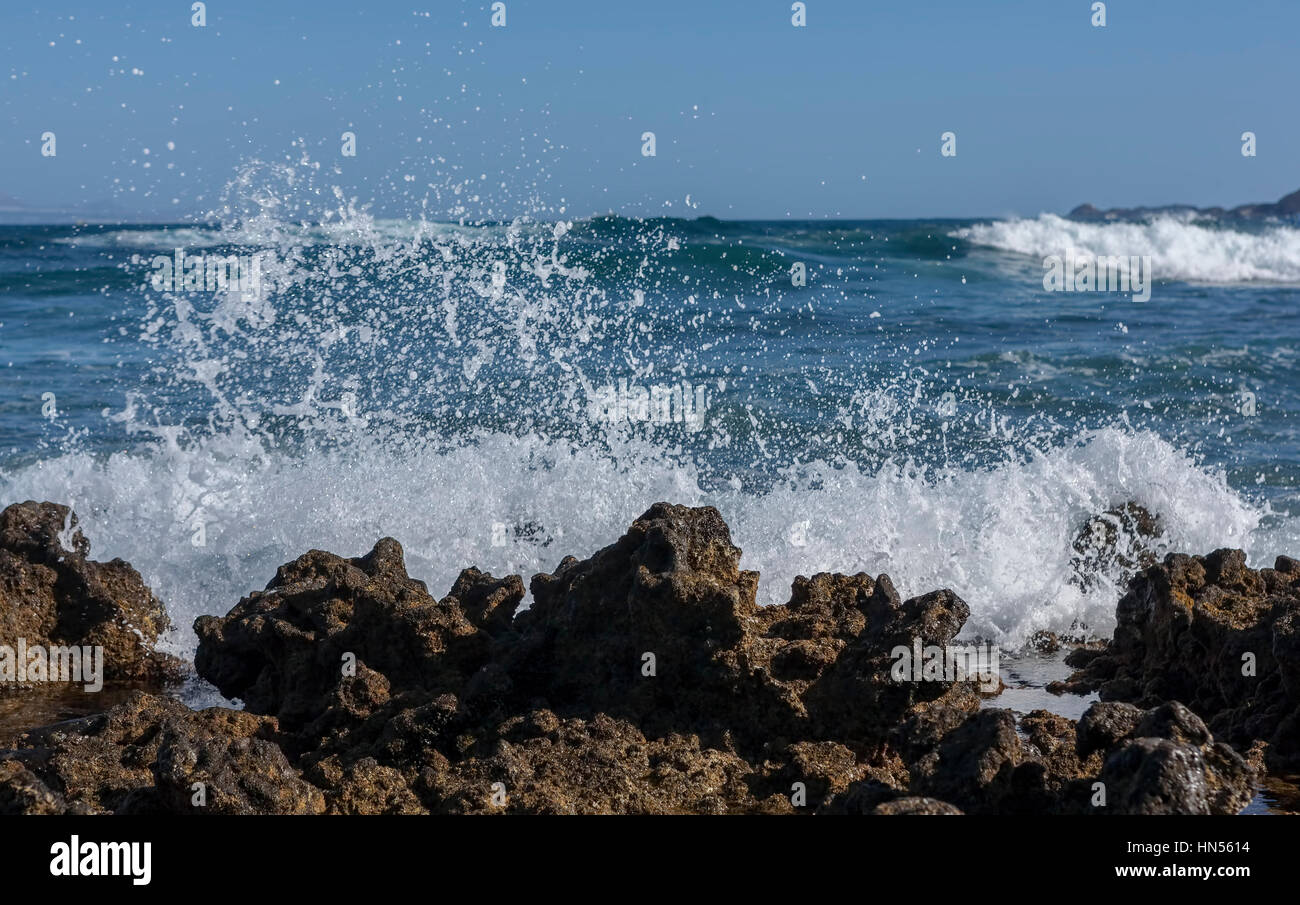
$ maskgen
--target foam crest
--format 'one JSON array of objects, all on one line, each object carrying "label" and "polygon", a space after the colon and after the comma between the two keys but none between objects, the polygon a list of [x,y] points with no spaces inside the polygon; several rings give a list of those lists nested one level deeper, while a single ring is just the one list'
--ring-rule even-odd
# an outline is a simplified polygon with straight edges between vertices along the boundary
[{"label": "foam crest", "polygon": [[1143,223],[1102,223],[1076,222],[1049,213],[1033,219],[1017,219],[978,224],[955,231],[952,235],[979,245],[1036,257],[1065,254],[1066,249],[1094,256],[1150,256],[1155,279],[1227,284],[1255,282],[1290,284],[1300,283],[1300,230],[1285,226],[1272,226],[1255,230],[1240,230],[1209,222],[1171,217],[1158,217]]}]

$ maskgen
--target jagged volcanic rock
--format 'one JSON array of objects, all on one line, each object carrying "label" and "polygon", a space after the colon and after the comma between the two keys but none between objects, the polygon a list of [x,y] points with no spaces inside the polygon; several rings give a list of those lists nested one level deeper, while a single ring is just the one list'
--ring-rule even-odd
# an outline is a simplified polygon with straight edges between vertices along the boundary
[{"label": "jagged volcanic rock", "polygon": [[21,637],[27,646],[59,647],[71,645],[103,646],[103,679],[110,681],[131,681],[159,685],[178,680],[181,664],[177,659],[154,649],[160,634],[170,626],[164,608],[131,565],[120,559],[100,563],[89,559],[90,548],[70,508],[58,504],[29,502],[10,505],[0,513],[0,643],[14,648]]},{"label": "jagged volcanic rock", "polygon": [[[430,596],[424,583],[407,576],[401,544],[391,538],[383,538],[367,556],[349,559],[314,550],[283,566],[265,590],[248,595],[225,617],[201,616],[194,625],[199,639],[195,668],[227,697],[242,699],[250,711],[277,715],[287,726],[298,726],[322,715],[335,703],[335,690],[350,671],[365,666],[384,676],[388,692],[411,689],[427,692],[458,691],[487,660],[489,636],[467,618],[456,596],[439,601]],[[482,614],[511,612],[524,595],[518,577],[501,583],[471,569],[456,584],[456,592],[469,598]]]},{"label": "jagged volcanic rock", "polygon": [[[532,579],[534,606],[522,612],[523,580],[466,569],[441,601],[407,574],[398,542],[383,538],[368,555],[350,560],[315,550],[282,567],[266,590],[246,596],[226,617],[198,619],[198,672],[248,708],[191,711],[177,702],[140,693],[103,715],[29,731],[0,756],[0,809],[13,812],[218,813],[956,813],[1235,812],[1249,799],[1252,770],[1181,704],[1149,710],[1113,703],[1097,704],[1077,723],[1039,710],[1019,720],[1011,711],[984,708],[974,683],[941,676],[901,680],[891,673],[895,647],[951,645],[969,615],[964,601],[945,589],[902,600],[888,576],[820,574],[795,580],[787,605],[756,606],[757,574],[740,569],[740,554],[717,510],[655,504],[611,546]],[[1098,781],[1108,789],[1106,805],[1093,802]]]},{"label": "jagged volcanic rock", "polygon": [[1118,604],[1115,637],[1106,649],[1090,657],[1062,688],[1074,692],[1098,690],[1103,700],[1128,701],[1147,707],[1171,700],[1182,701],[1205,720],[1215,735],[1244,749],[1256,740],[1268,741],[1270,762],[1294,765],[1300,757],[1300,562],[1280,556],[1272,569],[1249,569],[1243,551],[1224,548],[1202,558],[1173,553],[1135,578]]},{"label": "jagged volcanic rock", "polygon": [[[70,811],[86,813],[316,813],[324,810],[323,794],[301,780],[276,742],[280,736],[274,719],[221,707],[194,712],[177,701],[137,691],[124,703],[101,715],[64,722],[24,734],[15,751],[0,753],[0,765],[15,762],[38,777]],[[0,802],[15,780],[0,772]],[[195,805],[193,783],[203,783],[205,803]]]}]

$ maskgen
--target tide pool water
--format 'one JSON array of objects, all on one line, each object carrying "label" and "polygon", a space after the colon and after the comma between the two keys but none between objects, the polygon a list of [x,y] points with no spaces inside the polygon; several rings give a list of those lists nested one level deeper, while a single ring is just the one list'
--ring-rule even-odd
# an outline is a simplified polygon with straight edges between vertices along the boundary
[{"label": "tide pool water", "polygon": [[[1241,546],[1256,566],[1299,551],[1300,231],[1281,223],[1248,227],[1185,219],[1136,224],[1080,224],[1049,215],[1018,221],[723,222],[709,218],[460,224],[378,219],[344,208],[306,224],[272,211],[222,224],[0,227],[0,505],[31,498],[73,505],[98,558],[127,558],[163,598],[176,623],[167,646],[192,654],[194,617],[225,612],[247,591],[265,586],[277,566],[312,548],[359,556],[386,534],[404,544],[410,573],[441,597],[464,566],[528,576],[611,543],[656,500],[719,507],[769,603],[785,601],[793,577],[820,571],[889,573],[905,596],[949,586],[971,605],[967,632],[1016,649],[1031,632],[1078,626],[1103,636],[1112,628],[1119,575],[1098,574],[1085,592],[1071,581],[1071,542],[1087,517],[1132,499],[1161,517],[1161,549],[1200,553]],[[1154,281],[1146,303],[1122,293],[1044,291],[1043,259],[1066,252],[1149,257]]]}]

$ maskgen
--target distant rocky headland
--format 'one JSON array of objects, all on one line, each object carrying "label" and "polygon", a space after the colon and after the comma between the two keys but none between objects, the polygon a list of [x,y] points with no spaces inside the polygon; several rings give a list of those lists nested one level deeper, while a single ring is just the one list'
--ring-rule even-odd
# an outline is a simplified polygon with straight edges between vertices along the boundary
[{"label": "distant rocky headland", "polygon": [[[1045,710],[1020,713],[996,706],[999,688],[940,669],[899,670],[899,651],[950,650],[970,614],[966,602],[946,588],[904,598],[887,575],[823,573],[795,579],[787,604],[757,606],[758,573],[741,569],[741,555],[717,509],[655,503],[610,546],[531,578],[532,605],[523,611],[524,580],[465,569],[441,600],[407,572],[401,545],[389,537],[354,559],[313,549],[280,568],[264,590],[251,592],[224,616],[200,616],[193,667],[153,650],[168,622],[164,607],[127,562],[95,563],[68,507],[27,501],[0,512],[0,667],[8,671],[0,703],[22,707],[86,644],[103,648],[103,709],[43,726],[39,720],[0,731],[0,814],[756,813],[943,814],[1236,814],[1251,801],[1261,773],[1300,766],[1300,562],[1280,556],[1271,568],[1251,569],[1238,549],[1156,559],[1140,542],[1158,528],[1155,517],[1131,503],[1092,518],[1075,542],[1078,565],[1119,562],[1133,577],[1119,603],[1113,639],[1040,637],[1041,648],[1072,648],[1065,662],[1078,671],[1054,689],[1061,694],[1100,693],[1078,720]],[[177,678],[191,669],[244,706],[191,709],[174,694]]]},{"label": "distant rocky headland", "polygon": [[1156,207],[1116,208],[1101,210],[1090,204],[1082,204],[1075,208],[1067,215],[1069,219],[1088,222],[1139,222],[1162,216],[1184,217],[1189,216],[1220,220],[1255,221],[1274,219],[1288,219],[1300,217],[1300,189],[1273,203],[1244,204],[1230,209],[1218,207],[1199,208],[1189,205],[1172,205]]}]

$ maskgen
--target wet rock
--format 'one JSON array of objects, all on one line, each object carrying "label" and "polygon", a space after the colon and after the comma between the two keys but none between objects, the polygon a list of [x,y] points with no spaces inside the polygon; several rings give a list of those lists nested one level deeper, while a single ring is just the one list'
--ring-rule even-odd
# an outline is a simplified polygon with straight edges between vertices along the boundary
[{"label": "wet rock", "polygon": [[[75,514],[63,504],[28,502],[10,505],[0,513],[0,643],[15,649],[20,638],[28,649],[79,646],[102,647],[103,678],[108,681],[129,681],[160,686],[180,679],[181,665],[174,657],[154,650],[159,637],[170,625],[163,607],[132,566],[120,559],[100,563],[89,559],[90,545],[79,529]],[[11,687],[15,677],[6,678]]]},{"label": "wet rock", "polygon": [[[282,567],[266,590],[246,596],[227,616],[198,619],[198,671],[248,708],[191,711],[177,702],[141,694],[103,714],[26,733],[0,755],[0,803],[13,809],[107,812],[407,814],[440,813],[1093,813],[1093,784],[1111,785],[1109,811],[1230,813],[1249,792],[1252,770],[1187,707],[1098,703],[1078,723],[1040,710],[1018,720],[1012,711],[982,708],[977,685],[939,669],[935,675],[898,668],[922,650],[951,650],[969,614],[965,602],[946,589],[904,599],[887,576],[820,574],[795,579],[788,604],[757,607],[757,574],[740,569],[740,554],[717,510],[657,504],[637,519],[619,540],[583,561],[570,557],[532,581],[534,606],[519,614],[523,580],[466,569],[441,601],[407,575],[398,542],[386,538],[356,560],[315,550]],[[1226,588],[1290,589],[1289,571],[1254,581],[1242,564],[1224,560],[1205,572]],[[1119,638],[1087,665],[1110,679],[1131,678]],[[1277,667],[1276,688],[1297,679]]]},{"label": "wet rock", "polygon": [[1125,704],[1103,702],[1093,705],[1079,722],[1078,749],[1083,754],[1105,749],[1104,764],[1097,777],[1104,787],[1105,802],[1091,802],[1091,807],[1121,814],[1237,814],[1251,801],[1256,774],[1246,760],[1226,744],[1215,742],[1205,723],[1180,702],[1170,702],[1144,712]]},{"label": "wet rock", "polygon": [[959,726],[944,736],[938,747],[913,767],[912,791],[916,794],[951,802],[968,812],[984,812],[997,810],[999,802],[1010,793],[1012,777],[1017,766],[1026,759],[1026,752],[1018,735],[1014,714],[1009,710],[985,709],[970,716]]},{"label": "wet rock", "polygon": [[457,606],[471,623],[486,631],[495,634],[510,629],[516,609],[526,593],[521,577],[513,574],[499,580],[474,568],[463,570],[447,596],[455,600],[443,600],[443,606]]},{"label": "wet rock", "polygon": [[1062,640],[1055,632],[1040,631],[1035,633],[1026,641],[1026,647],[1036,652],[1046,654],[1054,653],[1060,650],[1062,646]]},{"label": "wet rock", "polygon": [[[385,677],[391,693],[411,689],[431,694],[458,690],[487,660],[489,637],[465,615],[454,595],[440,602],[430,596],[424,583],[407,576],[401,545],[386,537],[366,556],[350,559],[315,550],[280,568],[266,590],[248,595],[225,617],[201,616],[194,625],[199,640],[194,668],[228,697],[241,699],[252,712],[276,715],[286,727],[295,728],[322,716],[346,692],[335,690],[360,663]],[[456,587],[481,592],[494,580],[477,573],[458,582]]]},{"label": "wet rock", "polygon": [[1093,705],[1077,723],[1046,711],[1034,711],[1021,719],[1018,728],[1010,711],[984,709],[945,732],[934,747],[909,762],[910,794],[941,798],[969,813],[1033,814],[1157,813],[1236,814],[1252,799],[1255,770],[1228,745],[1215,741],[1204,723],[1184,706],[1174,701],[1146,711],[1128,705],[1104,702]]},{"label": "wet rock", "polygon": [[1091,785],[1102,765],[1103,754],[1080,749],[1081,724],[1045,710],[1036,710],[1022,717],[1019,725],[1024,747],[1022,760],[1014,769],[1004,795],[996,804],[995,811],[1004,814],[1086,813]]},{"label": "wet rock", "polygon": [[[886,576],[820,574],[795,580],[788,605],[759,608],[755,604],[756,575],[739,569],[739,552],[715,509],[658,505],[645,512],[617,542],[583,561],[567,557],[554,574],[534,578],[534,606],[513,619],[522,584],[466,570],[440,605],[475,628],[476,672],[462,665],[441,684],[404,680],[369,649],[358,655],[356,674],[311,689],[311,721],[294,719],[278,698],[248,698],[249,708],[273,712],[293,734],[294,763],[323,790],[333,812],[408,811],[417,807],[439,812],[739,811],[839,809],[853,784],[882,777],[896,798],[907,774],[885,743],[898,724],[920,710],[958,707],[964,715],[979,705],[968,684],[949,680],[897,682],[891,675],[894,647],[949,643],[967,618],[966,605],[946,590],[903,601]],[[250,646],[240,632],[266,610],[252,594],[221,624],[201,619],[201,672],[216,681],[222,668],[235,675]],[[326,553],[285,567],[272,586],[308,583],[308,609],[336,606],[351,580],[350,600],[376,591]],[[348,604],[342,621],[354,632],[388,636],[408,629],[367,625],[391,609]],[[486,795],[493,774],[512,792],[502,806]],[[312,585],[306,579],[320,570],[342,570],[346,579]],[[257,670],[244,675],[265,675],[278,652],[267,643]],[[304,649],[334,639],[328,630],[311,636]],[[425,675],[444,668],[428,663]]]},{"label": "wet rock", "polygon": [[1101,575],[1118,576],[1121,587],[1139,571],[1157,563],[1160,540],[1164,532],[1159,518],[1137,502],[1130,501],[1089,519],[1080,530],[1072,545],[1073,549],[1071,582],[1086,590],[1094,586]]},{"label": "wet rock", "polygon": [[1108,641],[1089,646],[1081,646],[1073,649],[1064,658],[1064,663],[1076,669],[1084,667],[1103,654],[1108,645]]},{"label": "wet rock", "polygon": [[903,797],[878,805],[872,812],[877,815],[963,815],[960,809],[946,802],[931,798],[923,797]]},{"label": "wet rock", "polygon": [[[14,749],[0,752],[0,760],[19,763],[74,806],[91,813],[133,813],[172,810],[190,812],[192,791],[181,781],[187,776],[212,783],[208,793],[223,804],[251,795],[252,779],[260,773],[292,791],[293,777],[274,743],[280,737],[274,720],[224,708],[192,711],[176,701],[137,691],[125,702],[100,715],[56,724],[24,734]],[[271,808],[276,799],[269,786],[261,809],[240,812],[279,813]],[[197,756],[186,773],[187,751]],[[159,783],[158,763],[161,756],[165,766]],[[280,768],[278,772],[265,769],[268,763]]]},{"label": "wet rock", "polygon": [[1060,715],[1043,710],[1034,710],[1020,720],[1019,728],[1028,746],[1029,758],[1042,764],[1048,776],[1059,783],[1052,790],[1055,795],[1063,791],[1059,782],[1081,778],[1094,773],[1100,762],[1087,756],[1092,752],[1080,745],[1080,738],[1084,731],[1082,721],[1076,722]]},{"label": "wet rock", "polygon": [[63,796],[52,790],[33,773],[16,760],[0,760],[0,816],[19,815],[51,815],[69,813],[69,808]]},{"label": "wet rock", "polygon": [[1106,760],[1101,776],[1108,794],[1107,803],[1115,814],[1237,814],[1251,801],[1250,773],[1243,760],[1229,748],[1221,745],[1210,751],[1158,738],[1139,738],[1126,743]]},{"label": "wet rock", "polygon": [[[650,742],[631,724],[601,714],[590,720],[561,720],[548,712],[513,719],[476,744],[475,754],[457,763],[435,762],[421,774],[418,786],[435,813],[646,814],[751,812],[764,809],[750,794],[746,779],[754,770],[734,753],[701,747],[697,738],[676,735]],[[770,808],[792,810],[788,801],[771,801]]]},{"label": "wet rock", "polygon": [[[922,710],[956,707],[965,713],[979,706],[967,682],[898,680],[891,675],[894,647],[949,643],[967,618],[965,603],[947,590],[902,600],[887,576],[821,574],[795,580],[788,605],[760,608],[754,603],[757,575],[739,569],[740,554],[717,510],[658,504],[641,516],[617,542],[583,561],[567,557],[554,574],[533,578],[534,606],[515,617],[523,582],[466,570],[441,602],[407,576],[396,541],[383,540],[368,557],[350,561],[316,550],[281,568],[268,590],[245,597],[226,618],[200,618],[197,670],[254,712],[276,715],[289,760],[325,792],[329,809],[339,812],[408,811],[416,806],[437,811],[472,811],[483,807],[481,776],[503,764],[523,778],[533,766],[556,775],[553,730],[497,744],[494,726],[517,727],[518,714],[544,713],[568,728],[568,743],[605,808],[663,811],[685,808],[693,793],[647,792],[623,801],[598,769],[627,770],[627,765],[599,756],[611,742],[589,727],[633,727],[652,758],[670,738],[686,776],[729,764],[728,794],[704,798],[691,805],[712,810],[790,808],[793,783],[802,783],[810,812],[842,797],[852,784],[874,774],[906,786],[886,742],[899,724]],[[576,791],[553,796],[525,783],[512,808],[542,812],[596,808]],[[342,654],[355,657],[350,676],[339,674]],[[656,783],[681,783],[670,769]]]},{"label": "wet rock", "polygon": [[308,770],[307,779],[328,790],[328,813],[350,815],[394,814],[403,815],[427,814],[428,810],[411,789],[407,776],[394,767],[379,764],[373,757],[365,757],[350,763],[338,755],[332,755]]},{"label": "wet rock", "polygon": [[752,716],[766,724],[777,714],[762,711],[770,708],[790,717],[792,707],[745,664],[739,651],[748,626],[756,620],[756,575],[739,570],[740,550],[731,543],[729,531],[716,510],[657,504],[635,521],[623,537],[583,562],[567,557],[554,574],[539,574],[532,579],[533,606],[515,620],[521,638],[506,667],[515,685],[545,698],[552,707],[565,712],[605,712],[655,724],[656,732],[738,722],[734,706],[748,706]]},{"label": "wet rock", "polygon": [[921,706],[943,701],[967,700],[972,684],[944,678],[918,680],[915,676],[899,679],[894,667],[904,661],[894,653],[905,650],[913,666],[917,666],[915,652],[931,648],[946,648],[952,644],[970,612],[964,602],[951,591],[942,590],[901,601],[884,575],[864,603],[867,626],[845,646],[836,659],[807,690],[803,696],[819,737],[845,737],[865,741],[877,741],[889,734]]},{"label": "wet rock", "polygon": [[1145,713],[1129,734],[1137,738],[1152,737],[1167,739],[1179,744],[1197,747],[1204,747],[1213,743],[1213,737],[1203,721],[1182,704],[1175,701],[1164,704]]},{"label": "wet rock", "polygon": [[1245,750],[1256,740],[1269,742],[1268,761],[1279,766],[1300,764],[1300,741],[1292,730],[1300,696],[1300,572],[1289,559],[1279,558],[1274,569],[1248,569],[1243,551],[1223,549],[1202,558],[1173,553],[1135,578],[1117,606],[1117,625],[1112,643],[1064,683],[1069,692],[1098,691],[1103,700],[1129,701],[1146,708],[1171,700],[1181,701],[1206,720],[1214,735]]},{"label": "wet rock", "polygon": [[778,792],[794,800],[796,796],[802,796],[802,803],[796,806],[813,810],[829,805],[833,799],[847,792],[850,786],[873,772],[867,765],[860,762],[854,751],[837,742],[800,742],[790,746],[782,755],[779,762],[783,764],[779,772]]},{"label": "wet rock", "polygon": [[303,781],[275,743],[254,737],[229,738],[195,733],[189,725],[166,727],[152,768],[159,800],[164,809],[176,813],[228,815],[277,814],[319,814],[325,811],[325,799],[320,790]]},{"label": "wet rock", "polygon": [[325,709],[307,728],[303,734],[313,738],[323,738],[336,730],[345,730],[364,721],[391,700],[391,684],[385,676],[371,669],[363,662],[357,661],[353,675],[339,677],[337,683],[324,699]]},{"label": "wet rock", "polygon": [[1105,751],[1115,746],[1122,740],[1129,737],[1145,715],[1144,711],[1132,705],[1118,702],[1099,702],[1088,709],[1078,723],[1077,746],[1079,753],[1085,755],[1094,751]]}]

